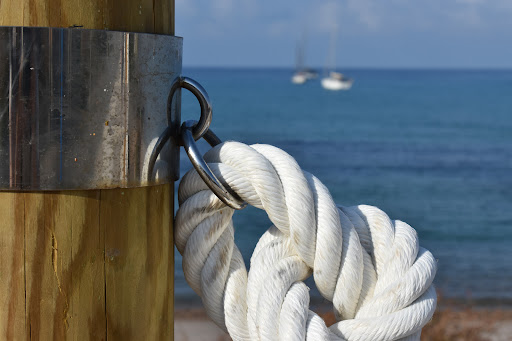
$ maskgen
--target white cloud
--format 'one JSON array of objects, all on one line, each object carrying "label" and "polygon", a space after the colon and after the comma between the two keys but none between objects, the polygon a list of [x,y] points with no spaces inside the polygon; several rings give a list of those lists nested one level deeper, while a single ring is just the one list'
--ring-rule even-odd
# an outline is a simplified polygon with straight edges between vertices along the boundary
[{"label": "white cloud", "polygon": [[484,0],[455,0],[456,3],[466,4],[473,5],[482,3],[486,3],[485,2]]},{"label": "white cloud", "polygon": [[468,30],[480,30],[501,27],[510,27],[508,18],[512,13],[512,0],[385,0],[318,0],[314,2],[297,0],[292,3],[274,2],[267,0],[217,0],[213,1],[203,0],[176,0],[177,22],[177,32],[182,33],[181,28],[186,28],[189,35],[193,32],[198,36],[220,38],[223,34],[227,37],[261,35],[270,38],[286,37],[298,39],[303,31],[322,40],[334,29],[339,29],[341,36],[372,36],[376,34],[391,35],[399,35],[403,32],[418,32],[425,34],[436,32],[459,33]]},{"label": "white cloud", "polygon": [[214,16],[223,18],[226,17],[231,16],[234,11],[234,6],[235,8],[234,1],[232,0],[216,0],[211,2],[212,10],[212,12]]},{"label": "white cloud", "polygon": [[466,26],[472,26],[476,27],[491,26],[495,24],[496,16],[497,15],[512,11],[512,1],[508,0],[452,0],[452,4],[449,11],[445,11],[446,14],[458,24]]},{"label": "white cloud", "polygon": [[296,31],[298,26],[296,23],[289,20],[277,20],[267,24],[266,31],[269,36],[273,38],[278,37],[289,37],[296,34]]},{"label": "white cloud", "polygon": [[456,11],[454,11],[451,15],[454,20],[461,25],[468,26],[479,26],[483,24],[483,22],[479,12],[477,8],[473,6]]},{"label": "white cloud", "polygon": [[419,29],[420,31],[435,30],[448,25],[466,29],[470,27],[478,29],[488,26],[494,26],[497,20],[503,20],[503,15],[512,14],[512,0],[421,0],[417,1],[403,0],[355,0],[337,1],[329,0],[316,3],[312,12],[316,14],[314,24],[318,26],[317,31],[323,32],[332,30],[333,25],[342,26],[347,31],[347,24],[352,32],[371,33],[378,31],[398,31]]},{"label": "white cloud", "polygon": [[340,9],[341,7],[337,1],[327,1],[315,7],[312,13],[312,19],[315,24],[317,30],[321,32],[331,32],[334,28],[338,27],[338,23],[340,19]]},{"label": "white cloud", "polygon": [[346,30],[349,29],[353,32],[360,31],[374,31],[380,28],[386,19],[386,11],[382,11],[380,2],[376,0],[348,0],[344,2],[330,0],[319,3],[315,3],[310,15],[313,29],[318,32],[330,32],[334,29],[342,27]]},{"label": "white cloud", "polygon": [[261,14],[262,10],[261,8],[261,4],[259,1],[249,0],[237,0],[237,3],[242,14],[247,17],[256,17]]},{"label": "white cloud", "polygon": [[369,30],[374,30],[378,29],[381,23],[381,18],[378,13],[380,12],[376,8],[379,2],[372,0],[348,0],[347,5],[349,10],[357,15],[360,22],[364,24]]},{"label": "white cloud", "polygon": [[175,0],[175,10],[177,14],[177,16],[188,16],[197,14],[197,9],[193,1],[187,0]]}]

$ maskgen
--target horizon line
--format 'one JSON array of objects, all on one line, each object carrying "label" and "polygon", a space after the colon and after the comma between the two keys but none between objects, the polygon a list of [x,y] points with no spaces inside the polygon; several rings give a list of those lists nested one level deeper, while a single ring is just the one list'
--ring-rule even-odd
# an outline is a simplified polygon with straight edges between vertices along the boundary
[{"label": "horizon line", "polygon": [[[335,70],[448,70],[471,71],[512,71],[512,66],[464,66],[460,67],[456,66],[349,66],[345,67],[339,67]],[[290,66],[242,66],[238,65],[234,66],[220,65],[183,65],[183,68],[210,69],[246,69],[244,70],[252,69],[256,70],[267,69],[296,70],[296,67]],[[325,67],[321,67],[309,66],[308,69],[323,71]]]}]

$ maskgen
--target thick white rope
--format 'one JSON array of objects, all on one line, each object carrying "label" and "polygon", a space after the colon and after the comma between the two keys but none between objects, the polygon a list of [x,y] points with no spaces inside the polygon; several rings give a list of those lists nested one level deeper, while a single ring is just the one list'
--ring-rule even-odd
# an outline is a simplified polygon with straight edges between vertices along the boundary
[{"label": "thick white rope", "polygon": [[[294,159],[282,150],[268,145],[247,145],[235,142],[225,142],[206,153],[204,158],[220,181],[249,204],[265,210],[273,225],[260,239],[252,256],[248,274],[240,252],[234,242],[233,210],[225,205],[211,192],[195,170],[191,170],[183,177],[179,189],[179,207],[175,222],[175,243],[183,258],[185,278],[194,291],[201,296],[208,314],[218,326],[227,331],[234,340],[419,340],[421,329],[431,318],[436,306],[436,294],[432,284],[436,271],[436,262],[432,254],[419,246],[416,231],[404,222],[390,219],[383,211],[371,206],[337,207],[325,186],[314,176],[301,170]],[[327,328],[321,317],[309,310],[309,288],[302,282],[312,274],[320,294],[333,303],[337,323]]]}]

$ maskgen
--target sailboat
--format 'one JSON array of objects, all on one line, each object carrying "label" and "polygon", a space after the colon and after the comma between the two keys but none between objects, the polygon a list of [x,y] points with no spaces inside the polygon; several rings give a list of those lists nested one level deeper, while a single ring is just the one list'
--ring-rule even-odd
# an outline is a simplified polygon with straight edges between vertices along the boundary
[{"label": "sailboat", "polygon": [[321,80],[321,84],[324,89],[337,91],[338,90],[348,90],[352,87],[353,79],[345,77],[344,75],[340,73],[335,71],[336,58],[335,57],[335,52],[336,35],[337,27],[334,28],[331,34],[330,49],[328,65],[330,65],[330,70],[327,76]]},{"label": "sailboat", "polygon": [[305,37],[303,37],[301,43],[297,45],[296,58],[296,71],[292,77],[291,81],[295,84],[303,84],[307,81],[311,79],[317,78],[318,76],[317,72],[312,69],[304,67],[304,57]]},{"label": "sailboat", "polygon": [[338,72],[332,71],[329,74],[329,76],[322,79],[321,83],[324,89],[331,90],[347,90],[351,89],[353,83],[353,79],[345,77],[344,75]]}]

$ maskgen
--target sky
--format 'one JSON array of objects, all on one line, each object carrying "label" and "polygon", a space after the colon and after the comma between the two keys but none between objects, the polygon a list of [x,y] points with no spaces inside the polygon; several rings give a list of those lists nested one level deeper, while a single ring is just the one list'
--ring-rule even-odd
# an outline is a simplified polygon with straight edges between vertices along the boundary
[{"label": "sky", "polygon": [[176,12],[176,35],[184,37],[183,67],[295,67],[297,45],[303,40],[305,65],[315,67],[323,67],[329,54],[331,33],[335,32],[336,67],[342,68],[512,68],[512,0],[292,0],[175,0]]}]

